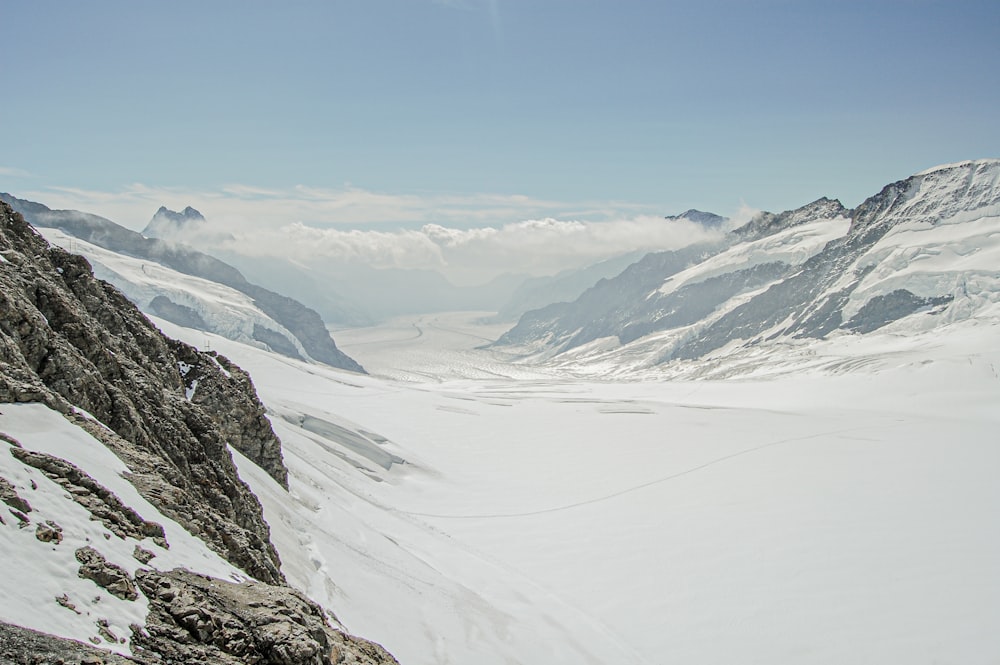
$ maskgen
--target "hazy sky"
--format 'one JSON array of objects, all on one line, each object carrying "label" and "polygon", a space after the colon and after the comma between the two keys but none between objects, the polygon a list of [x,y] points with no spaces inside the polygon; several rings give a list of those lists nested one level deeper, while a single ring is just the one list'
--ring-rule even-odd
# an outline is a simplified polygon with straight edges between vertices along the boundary
[{"label": "hazy sky", "polygon": [[454,228],[510,224],[529,219],[608,220],[677,213],[692,207],[732,215],[745,205],[779,212],[827,195],[853,206],[887,183],[940,163],[1000,155],[1000,2],[949,0],[695,1],[645,0],[398,0],[97,2],[1,1],[0,189],[58,207],[79,207],[140,229],[159,205],[196,206],[210,218],[257,217],[341,228],[413,229],[431,223]]}]

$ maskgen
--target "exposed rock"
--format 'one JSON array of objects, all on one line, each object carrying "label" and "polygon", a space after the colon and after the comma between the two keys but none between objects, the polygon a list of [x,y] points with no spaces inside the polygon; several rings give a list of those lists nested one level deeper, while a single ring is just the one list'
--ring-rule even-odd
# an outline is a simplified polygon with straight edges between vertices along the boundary
[{"label": "exposed rock", "polygon": [[106,641],[110,643],[116,643],[124,640],[113,633],[114,632],[110,629],[109,620],[101,618],[97,622],[98,634]]},{"label": "exposed rock", "polygon": [[208,325],[203,318],[195,309],[175,303],[163,295],[158,295],[149,302],[149,310],[162,318],[181,326],[204,330],[208,330]]},{"label": "exposed rock", "polygon": [[55,598],[56,602],[61,606],[74,612],[79,615],[82,614],[70,600],[67,594],[64,594]]},{"label": "exposed rock", "polygon": [[24,513],[31,512],[30,504],[24,499],[19,496],[14,486],[0,475],[0,499],[9,506]]},{"label": "exposed rock", "polygon": [[866,333],[873,331],[925,307],[929,308],[942,306],[952,301],[954,297],[950,295],[932,298],[922,298],[905,289],[898,289],[884,295],[877,295],[866,302],[844,327],[855,332]]},{"label": "exposed rock", "polygon": [[42,542],[53,542],[58,545],[63,540],[62,527],[49,519],[44,522],[37,525],[35,534],[37,539]]},{"label": "exposed rock", "polygon": [[19,528],[23,528],[27,526],[31,520],[27,516],[27,515],[15,509],[11,508],[10,507],[9,512],[18,520],[19,524],[18,523]]},{"label": "exposed rock", "polygon": [[253,339],[264,344],[271,350],[286,356],[298,359],[302,359],[295,346],[289,339],[280,333],[255,323],[252,335]]},{"label": "exposed rock", "polygon": [[128,572],[119,566],[107,561],[101,553],[88,545],[75,550],[76,559],[81,563],[78,574],[81,578],[90,579],[113,595],[124,600],[134,601],[138,596],[135,584]]},{"label": "exposed rock", "polygon": [[145,658],[155,654],[166,660],[175,662],[250,663],[282,665],[325,665],[332,663],[392,664],[398,662],[378,645],[339,633],[328,626],[321,608],[295,590],[252,582],[236,584],[179,570],[168,572],[141,570],[137,574],[138,586],[149,600],[150,612],[145,630],[135,632],[132,643],[136,657]]},{"label": "exposed rock", "polygon": [[133,665],[139,661],[114,654],[71,640],[56,637],[10,624],[0,622],[0,663],[7,665]]},{"label": "exposed rock", "polygon": [[4,432],[0,432],[0,441],[3,441],[14,447],[22,447],[19,441]]},{"label": "exposed rock", "polygon": [[143,548],[136,544],[133,551],[133,558],[143,564],[148,564],[156,555],[152,552]]}]

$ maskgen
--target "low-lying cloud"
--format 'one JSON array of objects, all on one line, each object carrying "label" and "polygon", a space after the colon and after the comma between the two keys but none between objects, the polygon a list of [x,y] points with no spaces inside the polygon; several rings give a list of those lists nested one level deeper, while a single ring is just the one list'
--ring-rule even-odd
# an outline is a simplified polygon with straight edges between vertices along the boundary
[{"label": "low-lying cloud", "polygon": [[588,265],[601,260],[639,250],[651,251],[677,248],[713,237],[716,233],[688,220],[666,220],[661,217],[643,216],[630,219],[601,222],[566,221],[549,218],[516,222],[494,227],[461,229],[428,223],[418,230],[392,231],[322,229],[298,223],[275,228],[234,234],[231,249],[239,253],[258,257],[281,256],[309,265],[331,262],[362,263],[378,268],[423,269],[437,270],[457,284],[481,283],[504,273],[543,275]]},{"label": "low-lying cloud", "polygon": [[99,214],[139,231],[161,205],[178,210],[191,204],[209,219],[200,236],[175,238],[210,250],[214,246],[251,257],[279,257],[318,267],[328,263],[361,264],[377,268],[424,269],[440,271],[456,284],[478,284],[505,273],[544,275],[582,266],[630,252],[673,249],[712,237],[716,233],[688,220],[667,220],[643,207],[605,201],[583,206],[516,195],[387,194],[355,188],[327,189],[302,186],[278,190],[236,184],[207,193],[135,185],[114,193],[60,187],[21,195],[55,208],[75,209]]}]

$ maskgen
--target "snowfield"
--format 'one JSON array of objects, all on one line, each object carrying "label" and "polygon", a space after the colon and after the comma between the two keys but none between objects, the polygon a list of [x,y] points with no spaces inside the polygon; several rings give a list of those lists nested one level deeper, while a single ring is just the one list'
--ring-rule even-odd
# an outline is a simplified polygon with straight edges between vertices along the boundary
[{"label": "snowfield", "polygon": [[[261,497],[288,579],[335,613],[348,629],[384,644],[403,663],[958,663],[996,663],[1000,653],[1000,525],[998,521],[1000,457],[1000,357],[996,308],[985,307],[977,317],[928,334],[896,324],[866,336],[850,335],[705,360],[705,376],[735,376],[728,380],[668,380],[671,368],[610,380],[591,367],[591,378],[556,365],[525,367],[495,351],[477,349],[494,331],[476,324],[479,314],[429,315],[376,328],[336,333],[339,345],[374,373],[368,378],[293,360],[210,335],[211,346],[250,371],[283,444],[292,489],[288,495],[253,465],[241,460],[240,471]],[[206,335],[157,321],[167,334],[203,344]]]}]

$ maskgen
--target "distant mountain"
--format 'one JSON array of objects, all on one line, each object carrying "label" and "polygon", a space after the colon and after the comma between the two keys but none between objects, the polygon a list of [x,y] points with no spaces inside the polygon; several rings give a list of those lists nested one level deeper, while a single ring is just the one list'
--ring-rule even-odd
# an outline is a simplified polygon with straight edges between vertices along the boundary
[{"label": "distant mountain", "polygon": [[[105,274],[109,281],[115,282],[148,312],[184,325],[205,323],[205,330],[236,339],[242,335],[287,355],[300,358],[303,353],[314,360],[355,372],[365,372],[361,366],[337,348],[319,314],[295,300],[251,283],[235,268],[220,260],[184,245],[144,236],[96,215],[68,210],[52,210],[41,204],[22,200],[7,194],[0,194],[0,198],[9,204],[36,227],[56,229],[96,247],[154,264],[149,266],[140,263],[140,270],[145,274],[129,283],[120,273],[109,268]],[[208,296],[205,288],[176,289],[177,278],[155,280],[155,263],[175,272],[220,284],[246,296],[246,306],[239,306],[240,313],[227,318],[222,316],[232,307],[219,307],[217,297],[225,297],[232,304],[233,296]],[[253,307],[261,313],[254,321]],[[87,248],[82,244],[74,248],[82,252]],[[200,217],[196,210],[188,218]],[[105,259],[114,263],[113,256]]]},{"label": "distant mountain", "polygon": [[563,271],[553,276],[535,277],[524,280],[507,301],[499,309],[496,317],[497,321],[515,321],[526,312],[555,303],[573,301],[589,288],[595,285],[599,280],[613,277],[630,265],[643,257],[647,252],[638,251],[609,259],[579,269]]},{"label": "distant mountain", "polygon": [[200,212],[189,206],[180,212],[173,211],[161,206],[156,212],[151,220],[143,230],[142,235],[152,238],[170,239],[179,232],[191,226],[205,227],[206,219]]},{"label": "distant mountain", "polygon": [[649,255],[611,280],[603,280],[572,302],[528,312],[496,344],[548,357],[574,350],[574,358],[586,359],[589,349],[610,363],[617,354],[642,354],[648,363],[695,359],[788,339],[824,337],[833,334],[865,334],[895,324],[897,328],[930,327],[970,316],[1000,297],[1000,282],[995,278],[1000,249],[1000,159],[946,165],[891,184],[853,210],[847,210],[837,201],[824,198],[784,214],[761,213],[744,226],[731,232],[723,243]]},{"label": "distant mountain", "polygon": [[708,228],[716,229],[720,228],[727,222],[727,218],[721,216],[710,212],[705,212],[694,209],[690,209],[685,212],[678,215],[666,216],[665,219],[673,221],[688,220],[702,225]]}]

